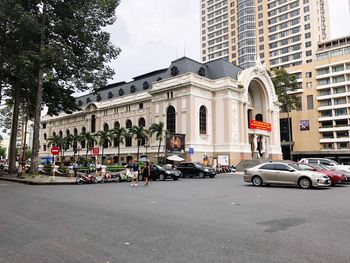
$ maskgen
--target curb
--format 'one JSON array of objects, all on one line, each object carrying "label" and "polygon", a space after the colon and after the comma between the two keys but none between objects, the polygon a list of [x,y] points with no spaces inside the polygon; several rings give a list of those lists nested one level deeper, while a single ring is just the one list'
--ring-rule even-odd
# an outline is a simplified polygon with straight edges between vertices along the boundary
[{"label": "curb", "polygon": [[33,185],[76,185],[76,184],[75,180],[74,182],[37,182],[30,180],[22,179],[12,178],[8,178],[0,177],[0,180],[12,182],[24,184]]}]

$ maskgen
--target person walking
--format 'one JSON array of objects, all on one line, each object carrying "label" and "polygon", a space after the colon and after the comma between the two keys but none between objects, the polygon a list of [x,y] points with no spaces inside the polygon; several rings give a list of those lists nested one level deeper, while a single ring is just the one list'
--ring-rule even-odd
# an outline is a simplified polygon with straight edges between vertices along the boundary
[{"label": "person walking", "polygon": [[76,161],[75,160],[73,164],[72,165],[72,167],[74,172],[74,176],[77,177],[78,165]]},{"label": "person walking", "polygon": [[137,160],[135,160],[132,166],[132,179],[131,186],[137,186],[138,180],[139,164],[138,166]]},{"label": "person walking", "polygon": [[145,180],[144,186],[148,186],[149,179],[150,175],[150,165],[148,161],[146,161],[145,166],[143,168],[143,177]]},{"label": "person walking", "polygon": [[102,170],[102,166],[98,161],[96,165],[96,170],[97,176],[101,176]]}]

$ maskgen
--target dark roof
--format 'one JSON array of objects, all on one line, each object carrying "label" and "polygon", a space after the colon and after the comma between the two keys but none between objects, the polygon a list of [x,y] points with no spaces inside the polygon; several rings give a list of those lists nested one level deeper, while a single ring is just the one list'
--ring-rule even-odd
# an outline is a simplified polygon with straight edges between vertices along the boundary
[{"label": "dark roof", "polygon": [[213,80],[225,77],[230,77],[237,80],[237,74],[244,69],[230,63],[223,59],[216,60],[205,63],[201,63],[187,57],[183,57],[173,61],[168,68],[154,71],[134,77],[132,82],[122,82],[114,83],[98,89],[97,94],[89,94],[76,98],[79,106],[83,106],[90,102],[95,102],[98,100],[106,100],[131,94],[132,93],[137,93],[152,88],[152,83],[157,81],[174,77],[177,75],[191,72],[195,74],[200,75]]}]

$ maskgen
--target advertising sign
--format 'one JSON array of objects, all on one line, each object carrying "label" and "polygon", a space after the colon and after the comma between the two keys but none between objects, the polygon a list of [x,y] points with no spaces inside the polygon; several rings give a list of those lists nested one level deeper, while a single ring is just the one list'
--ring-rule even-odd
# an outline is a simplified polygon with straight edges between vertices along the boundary
[{"label": "advertising sign", "polygon": [[306,131],[310,130],[310,124],[309,120],[301,120],[300,123],[300,131]]},{"label": "advertising sign", "polygon": [[99,148],[95,147],[97,148],[93,148],[92,151],[92,153],[94,156],[98,156],[99,154]]},{"label": "advertising sign", "polygon": [[267,131],[271,131],[272,130],[271,125],[271,123],[263,122],[254,120],[250,120],[250,129],[255,129]]},{"label": "advertising sign", "polygon": [[229,156],[227,155],[218,155],[218,164],[222,166],[228,166],[229,164]]},{"label": "advertising sign", "polygon": [[185,134],[178,134],[170,133],[166,133],[166,149],[167,153],[177,153],[184,152],[185,150]]},{"label": "advertising sign", "polygon": [[189,147],[189,155],[194,155],[194,148],[193,147]]}]

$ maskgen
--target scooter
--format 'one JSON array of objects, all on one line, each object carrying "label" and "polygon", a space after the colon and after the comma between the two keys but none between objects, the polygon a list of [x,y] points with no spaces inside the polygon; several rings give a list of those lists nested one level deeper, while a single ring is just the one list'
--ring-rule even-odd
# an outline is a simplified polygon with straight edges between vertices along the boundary
[{"label": "scooter", "polygon": [[97,183],[97,180],[95,176],[91,173],[87,174],[84,174],[77,177],[76,181],[78,185],[85,184],[93,184]]},{"label": "scooter", "polygon": [[107,172],[102,178],[100,181],[100,183],[110,182],[114,182],[116,183],[121,181],[121,177],[120,173],[114,173],[114,174],[110,172]]}]

